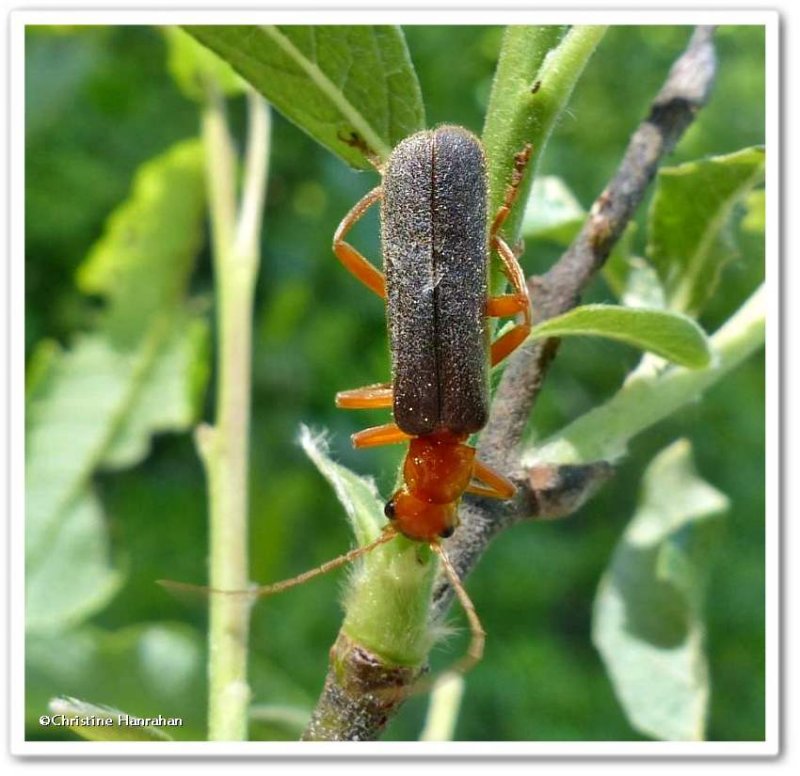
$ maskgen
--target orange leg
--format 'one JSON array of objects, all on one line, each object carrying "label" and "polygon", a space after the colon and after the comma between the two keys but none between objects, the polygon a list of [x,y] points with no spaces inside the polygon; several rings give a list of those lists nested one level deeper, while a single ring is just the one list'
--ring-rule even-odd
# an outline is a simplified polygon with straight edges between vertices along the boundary
[{"label": "orange leg", "polygon": [[499,209],[493,221],[490,231],[490,238],[494,239],[498,234],[509,214],[518,196],[525,170],[530,160],[532,153],[532,144],[526,144],[522,151],[515,155],[514,166],[512,173],[511,182],[506,191],[503,204]]},{"label": "orange leg", "polygon": [[351,439],[354,447],[358,448],[373,447],[406,442],[413,437],[399,429],[395,423],[391,423],[362,430],[352,435]]},{"label": "orange leg", "polygon": [[335,401],[337,407],[348,409],[366,409],[389,408],[393,406],[393,389],[391,383],[383,383],[370,385],[359,388],[338,392]]},{"label": "orange leg", "polygon": [[527,337],[532,325],[529,295],[522,270],[516,257],[505,241],[500,236],[495,236],[493,243],[503,263],[503,269],[513,288],[514,293],[490,297],[487,304],[487,314],[493,316],[523,314],[523,320],[493,343],[491,347],[491,365],[495,366],[513,352]]},{"label": "orange leg", "polygon": [[490,231],[490,242],[492,249],[496,250],[502,262],[502,268],[512,287],[513,293],[490,297],[487,304],[487,315],[494,317],[515,315],[523,312],[524,319],[491,345],[491,365],[494,366],[503,360],[525,340],[531,328],[530,302],[524,275],[516,255],[499,233],[518,197],[525,170],[532,154],[532,147],[529,143],[515,158],[511,182],[506,192],[503,204],[499,209],[493,221]]},{"label": "orange leg", "polygon": [[481,623],[474,606],[449,558],[444,549],[437,541],[430,543],[431,549],[439,555],[446,575],[468,619],[471,635],[470,643],[466,654],[451,667],[447,672],[466,673],[482,659],[484,652],[486,633]]},{"label": "orange leg", "polygon": [[512,316],[524,311],[524,299],[516,294],[501,294],[489,298],[487,302],[487,315],[493,317],[503,317]]},{"label": "orange leg", "polygon": [[349,212],[342,220],[334,235],[333,242],[333,251],[342,264],[359,280],[384,300],[386,298],[385,281],[383,274],[370,263],[361,253],[348,243],[344,241],[344,237],[369,207],[380,200],[382,193],[381,187],[377,187],[365,195]]},{"label": "orange leg", "polygon": [[484,484],[482,485],[470,484],[466,490],[469,493],[485,497],[506,500],[510,499],[516,493],[516,487],[510,480],[481,462],[476,460],[474,465],[473,476]]}]

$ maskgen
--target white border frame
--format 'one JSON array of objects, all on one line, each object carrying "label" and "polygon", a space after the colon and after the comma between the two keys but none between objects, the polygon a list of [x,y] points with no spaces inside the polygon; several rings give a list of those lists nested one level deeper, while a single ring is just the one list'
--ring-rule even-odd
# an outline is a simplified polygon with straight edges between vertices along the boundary
[{"label": "white border frame", "polygon": [[459,9],[458,24],[521,24],[601,23],[615,25],[688,25],[717,23],[763,25],[766,33],[766,97],[767,188],[766,280],[770,314],[767,322],[766,557],[767,580],[766,637],[766,740],[762,742],[502,742],[502,755],[496,742],[353,742],[331,743],[276,742],[217,743],[209,742],[146,743],[86,742],[29,742],[24,740],[24,567],[24,344],[20,332],[24,331],[24,30],[30,24],[162,25],[179,23],[228,24],[234,12],[206,10],[14,10],[9,17],[10,176],[9,195],[10,236],[9,349],[12,380],[10,385],[9,456],[11,520],[10,524],[11,624],[11,751],[14,755],[55,757],[78,756],[279,756],[325,757],[346,755],[381,756],[573,757],[761,757],[779,754],[779,641],[780,593],[779,510],[780,506],[779,413],[780,298],[779,283],[780,142],[778,108],[780,95],[779,50],[779,17],[776,11],[691,11],[677,8],[661,13],[636,9],[620,11],[581,11],[463,10],[464,4],[440,3],[452,10],[423,10],[410,3],[405,10],[377,10],[373,8],[342,10],[243,10],[235,12],[236,24],[281,23],[345,24],[406,23],[453,25],[452,9]]}]

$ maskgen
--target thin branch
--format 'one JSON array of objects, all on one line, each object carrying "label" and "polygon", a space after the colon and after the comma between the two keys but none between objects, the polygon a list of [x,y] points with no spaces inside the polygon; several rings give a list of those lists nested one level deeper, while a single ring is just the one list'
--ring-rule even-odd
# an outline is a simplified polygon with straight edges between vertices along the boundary
[{"label": "thin branch", "polygon": [[[536,322],[564,313],[578,304],[581,295],[605,261],[641,202],[663,158],[670,152],[710,95],[716,69],[716,59],[712,41],[714,28],[697,26],[685,51],[673,65],[647,116],[632,136],[616,174],[596,200],[580,233],[555,265],[545,275],[528,280]],[[518,447],[548,369],[558,349],[558,339],[528,342],[512,357],[494,396],[490,420],[480,437],[479,455],[486,463],[508,473],[522,485],[514,501],[505,504],[465,497],[460,512],[461,526],[447,545],[448,554],[462,579],[470,572],[496,534],[525,518],[540,514],[541,503],[563,498],[558,487],[543,497],[531,483],[520,462]],[[570,476],[561,477],[564,488],[577,509],[610,475],[608,463],[575,468],[572,477],[579,473],[584,482],[578,490]],[[441,618],[448,609],[453,593],[445,578],[439,576],[434,591],[434,615]]]},{"label": "thin branch", "polygon": [[367,741],[376,739],[406,697],[405,689],[412,685],[418,673],[416,667],[389,666],[367,649],[353,641],[341,630],[331,650],[330,665],[323,690],[301,740],[308,741]]},{"label": "thin branch", "polygon": [[241,200],[233,253],[257,265],[266,190],[266,184],[269,172],[269,142],[271,122],[268,104],[253,90],[247,90],[248,109],[248,133]]},{"label": "thin branch", "polygon": [[[209,567],[210,587],[222,590],[244,590],[248,585],[248,477],[253,296],[259,257],[259,231],[266,181],[268,146],[266,107],[260,98],[250,99],[251,121],[238,245],[234,245],[236,228],[235,183],[236,157],[225,117],[223,97],[212,83],[203,117],[203,135],[207,154],[209,193],[213,236],[218,347],[218,369],[215,425],[198,427],[196,440],[207,473],[210,506],[209,525]],[[234,596],[212,596],[210,600],[209,633],[209,740],[247,740],[249,696],[247,670],[250,601]]]},{"label": "thin branch", "polygon": [[215,262],[221,262],[231,248],[236,218],[236,154],[228,128],[224,98],[215,83],[208,83],[208,102],[203,111],[202,118],[202,133],[207,151],[209,208],[212,229],[213,253]]}]

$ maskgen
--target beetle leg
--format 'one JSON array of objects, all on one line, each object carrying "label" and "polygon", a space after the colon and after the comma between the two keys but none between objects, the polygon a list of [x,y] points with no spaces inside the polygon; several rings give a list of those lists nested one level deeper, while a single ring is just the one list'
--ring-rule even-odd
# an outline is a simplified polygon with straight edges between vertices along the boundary
[{"label": "beetle leg", "polygon": [[333,242],[333,251],[344,267],[372,291],[382,298],[386,299],[385,280],[383,274],[370,263],[361,253],[348,243],[344,241],[344,237],[370,206],[379,201],[382,195],[382,188],[379,186],[367,193],[362,199],[357,202],[340,223],[334,235]]},{"label": "beetle leg", "polygon": [[487,304],[487,315],[494,317],[515,315],[523,312],[524,319],[491,345],[491,365],[495,366],[521,345],[526,338],[532,325],[531,320],[530,302],[524,275],[516,254],[499,234],[518,196],[525,170],[532,156],[532,146],[528,144],[515,157],[511,181],[506,191],[504,201],[493,220],[490,231],[490,245],[498,254],[501,260],[503,271],[512,286],[513,293],[490,297]]},{"label": "beetle leg", "polygon": [[477,459],[474,464],[473,477],[483,483],[483,485],[471,484],[467,487],[466,492],[485,497],[506,500],[512,498],[516,491],[515,485],[508,479]]},{"label": "beetle leg", "polygon": [[525,307],[525,302],[524,298],[517,294],[501,294],[488,298],[486,310],[488,316],[493,317],[506,317],[515,315],[524,311]]},{"label": "beetle leg", "polygon": [[391,383],[380,383],[343,391],[337,393],[335,401],[337,407],[348,409],[372,409],[393,407],[393,388]]},{"label": "beetle leg", "polygon": [[491,347],[491,365],[494,366],[505,358],[518,347],[527,337],[532,325],[529,295],[523,272],[513,252],[505,241],[500,236],[495,236],[493,244],[502,260],[504,272],[512,285],[513,293],[490,297],[487,303],[487,314],[491,316],[503,316],[523,313],[523,320],[493,343]]},{"label": "beetle leg", "polygon": [[512,287],[515,295],[528,299],[528,292],[523,271],[515,254],[503,238],[498,235],[494,237],[492,247],[496,249],[502,263],[502,268]]},{"label": "beetle leg", "polygon": [[353,434],[351,438],[354,448],[360,448],[381,446],[389,444],[396,444],[405,442],[412,438],[412,436],[404,432],[394,423],[391,423],[369,428]]},{"label": "beetle leg", "polygon": [[467,617],[470,628],[471,637],[467,652],[464,656],[448,669],[448,673],[466,673],[483,658],[486,633],[481,623],[474,606],[448,556],[439,542],[431,542],[429,546],[440,557],[444,571]]},{"label": "beetle leg", "polygon": [[525,170],[530,160],[532,153],[532,144],[526,144],[522,151],[515,155],[514,164],[510,185],[506,189],[504,201],[494,218],[490,231],[490,238],[493,240],[498,234],[509,214],[518,196]]}]

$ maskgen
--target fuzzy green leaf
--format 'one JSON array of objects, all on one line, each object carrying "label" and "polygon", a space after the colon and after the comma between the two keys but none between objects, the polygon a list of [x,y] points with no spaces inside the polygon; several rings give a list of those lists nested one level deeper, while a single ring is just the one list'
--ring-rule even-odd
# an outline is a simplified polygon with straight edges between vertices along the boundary
[{"label": "fuzzy green leaf", "polygon": [[547,320],[533,328],[530,337],[537,338],[572,336],[600,336],[620,341],[650,352],[678,364],[693,368],[701,368],[710,364],[711,354],[707,338],[698,325],[688,317],[660,310],[653,310],[605,305],[586,305],[574,309],[563,315]]},{"label": "fuzzy green leaf", "polygon": [[[88,492],[89,478],[102,459],[119,415],[128,404],[128,393],[134,393],[137,360],[135,354],[117,352],[103,336],[92,335],[82,337],[69,352],[61,352],[51,357],[48,372],[40,379],[28,409],[29,425],[26,448],[26,573],[30,584],[49,574],[40,567],[57,563],[54,554],[65,522],[69,522],[74,505],[82,503]],[[77,507],[78,522],[85,523],[88,513],[83,507]],[[36,607],[27,612],[36,616],[37,626],[42,626]],[[108,559],[105,552],[95,565],[106,563]],[[74,602],[63,616],[72,617]],[[62,620],[51,608],[54,623]]]},{"label": "fuzzy green leaf", "polygon": [[740,308],[710,339],[714,360],[707,368],[690,370],[679,366],[670,366],[665,369],[656,368],[651,359],[644,360],[638,369],[630,375],[617,393],[603,405],[597,406],[546,439],[539,441],[522,455],[522,464],[528,466],[543,463],[576,464],[602,460],[613,461],[625,454],[629,441],[638,434],[669,416],[684,406],[698,401],[705,391],[725,377],[728,373],[763,347],[765,338],[766,292],[761,285]]},{"label": "fuzzy green leaf", "polygon": [[647,468],[639,508],[626,530],[601,581],[594,607],[593,639],[603,659],[619,699],[633,727],[648,735],[661,740],[703,740],[709,692],[702,609],[705,583],[711,556],[718,536],[721,514],[728,508],[728,498],[698,477],[693,468],[690,443],[681,439],[660,453]]},{"label": "fuzzy green leaf", "polygon": [[[200,243],[205,201],[201,148],[196,141],[182,143],[140,168],[131,195],[109,219],[108,228],[79,272],[83,290],[102,295],[107,302],[95,331],[78,338],[68,352],[50,348],[48,358],[40,358],[29,396],[26,448],[26,567],[32,624],[38,629],[54,628],[90,615],[104,604],[113,585],[106,540],[90,487],[90,475],[104,464],[132,464],[145,454],[152,432],[186,427],[191,421],[197,405],[199,346],[202,324],[182,308],[188,277]],[[75,574],[82,582],[47,599],[47,584],[60,588]],[[96,574],[95,589],[83,579],[88,568]],[[75,537],[83,537],[86,546],[80,548]]]},{"label": "fuzzy green leaf", "polygon": [[647,256],[657,269],[666,289],[669,308],[694,315],[700,312],[715,290],[722,268],[737,255],[732,226],[735,208],[764,177],[764,150],[760,147],[752,147],[729,154],[660,169],[649,216]]},{"label": "fuzzy green leaf", "polygon": [[279,111],[315,139],[355,168],[368,169],[370,165],[356,143],[363,142],[370,152],[383,159],[400,140],[424,127],[424,111],[419,84],[400,28],[385,26],[272,26],[226,26],[186,26],[186,30],[228,62]]},{"label": "fuzzy green leaf", "polygon": [[359,545],[364,545],[377,537],[386,521],[383,511],[383,504],[373,481],[359,476],[332,460],[327,454],[327,449],[322,437],[313,435],[306,426],[301,426],[300,443],[306,453],[333,488],[340,502],[344,507]]},{"label": "fuzzy green leaf", "polygon": [[614,292],[625,306],[633,308],[649,308],[655,310],[665,309],[666,304],[663,287],[656,271],[643,257],[627,254],[623,249],[613,251],[609,261],[604,269],[604,276]]}]

